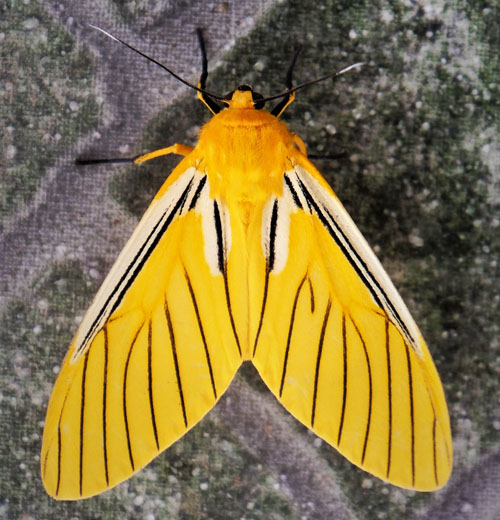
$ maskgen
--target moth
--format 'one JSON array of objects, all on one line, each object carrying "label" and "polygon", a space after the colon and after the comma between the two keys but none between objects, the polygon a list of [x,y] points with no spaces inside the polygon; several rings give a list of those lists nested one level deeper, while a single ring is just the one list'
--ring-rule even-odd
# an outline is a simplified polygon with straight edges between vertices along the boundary
[{"label": "moth", "polygon": [[[331,188],[307,156],[305,143],[279,119],[298,90],[315,81],[292,87],[292,73],[298,53],[293,57],[283,93],[266,98],[243,84],[224,97],[206,90],[207,58],[200,32],[203,67],[199,85],[191,85],[163,65],[98,27],[103,33],[151,60],[192,88],[214,116],[202,127],[195,147],[176,144],[132,159],[90,160],[81,162],[141,162],[172,153],[184,156],[155,197],[101,287],[79,327],[59,373],[48,406],[41,456],[41,472],[46,491],[56,499],[79,499],[101,493],[133,475],[200,421],[226,391],[242,362],[251,361],[277,400],[296,418],[360,468],[394,485],[417,490],[434,490],[447,483],[453,462],[449,419],[442,386],[424,339],[389,277]],[[314,81],[343,74],[357,64]],[[265,101],[281,100],[268,112]]]}]

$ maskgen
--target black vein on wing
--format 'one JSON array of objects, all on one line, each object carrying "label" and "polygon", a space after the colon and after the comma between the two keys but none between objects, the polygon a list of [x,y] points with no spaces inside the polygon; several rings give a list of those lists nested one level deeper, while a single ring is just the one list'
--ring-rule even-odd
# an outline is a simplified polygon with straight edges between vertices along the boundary
[{"label": "black vein on wing", "polygon": [[382,309],[386,309],[394,319],[401,330],[412,345],[417,343],[413,337],[388,296],[361,256],[359,254],[327,208],[320,203],[316,201],[306,186],[297,174],[297,180],[301,190],[309,206],[316,214],[321,222],[349,262],[371,294],[373,299]]},{"label": "black vein on wing", "polygon": [[281,398],[283,390],[286,374],[291,342],[292,333],[294,325],[297,306],[300,293],[305,281],[307,274],[307,272],[301,281],[296,291],[290,319],[289,327],[286,346],[283,364],[281,382],[280,384],[279,395]]},{"label": "black vein on wing", "polygon": [[229,315],[231,325],[233,333],[236,343],[240,357],[242,356],[242,351],[241,349],[239,337],[237,332],[232,310],[231,302],[230,298],[228,278],[226,269],[223,274],[224,286],[226,299],[226,303]]},{"label": "black vein on wing", "polygon": [[164,310],[168,326],[171,346],[176,376],[177,385],[184,423],[184,424],[187,429],[188,425],[185,404],[182,384],[177,353],[176,348],[176,342],[170,313],[167,301],[165,298],[164,306]]},{"label": "black vein on wing", "polygon": [[[127,292],[146,262],[169,227],[173,220],[179,213],[185,202],[193,185],[194,175],[193,176],[171,210],[168,208],[163,214],[148,235],[138,250],[136,254],[121,276],[113,291],[109,294],[89,329],[77,351],[80,352],[85,349],[89,342],[93,337],[101,326],[103,321],[113,313],[118,308]],[[204,182],[202,177],[200,183]]]},{"label": "black vein on wing", "polygon": [[315,298],[313,286],[310,278],[308,277],[307,279],[308,281],[310,293],[310,302],[311,314],[313,314],[315,310]]},{"label": "black vein on wing", "polygon": [[81,397],[80,420],[80,442],[79,465],[79,491],[81,497],[83,493],[83,464],[84,442],[84,416],[85,404],[86,382],[86,378],[88,362],[89,354],[90,351],[87,351],[85,355],[83,368],[81,390]]},{"label": "black vein on wing", "polygon": [[337,445],[340,445],[344,422],[347,399],[348,368],[347,359],[347,340],[346,319],[345,312],[342,312],[342,332],[343,354],[343,380],[342,401],[341,414],[338,433]]},{"label": "black vein on wing", "polygon": [[[304,191],[307,191],[304,184],[299,177],[298,173],[295,170],[295,177],[299,185],[300,190],[302,194],[307,205],[307,208],[310,213],[315,209],[311,202],[313,196],[307,197]],[[293,193],[295,193],[299,202],[300,206],[299,207],[305,211],[304,205],[303,205],[297,192],[293,186],[293,182],[291,180],[288,175],[285,175],[285,179],[288,186],[293,199]]]},{"label": "black vein on wing", "polygon": [[123,380],[123,410],[128,452],[132,471],[135,471],[135,466],[132,449],[130,433],[128,416],[127,409],[127,400],[126,396],[127,392],[127,382],[128,370],[132,352],[133,350],[140,332],[142,331],[144,325],[144,321],[140,326],[135,335],[131,343],[128,353],[125,366]]},{"label": "black vein on wing", "polygon": [[331,299],[329,299],[326,308],[319,340],[315,371],[314,388],[312,407],[311,420],[311,428],[315,427],[314,426],[315,416],[318,390],[319,376],[320,365],[324,340],[326,331],[327,323],[329,318],[331,306]]},{"label": "black vein on wing", "polygon": [[[433,447],[433,454],[434,474],[436,486],[438,486],[439,482],[437,464],[437,446],[436,435],[437,419],[431,392],[428,386],[426,384],[430,405],[433,412],[433,423],[432,427]],[[451,462],[450,458],[451,460],[448,444],[446,441],[445,444],[448,461]]]},{"label": "black vein on wing", "polygon": [[352,323],[358,335],[362,345],[365,356],[367,366],[369,387],[368,402],[368,408],[367,421],[364,439],[363,449],[362,453],[361,464],[363,464],[365,459],[366,454],[371,423],[372,410],[373,388],[372,376],[370,359],[367,348],[365,342],[357,325],[350,315],[351,324]]},{"label": "black vein on wing", "polygon": [[386,352],[387,375],[388,377],[388,385],[387,392],[389,421],[388,428],[388,444],[387,465],[386,478],[389,478],[390,469],[391,465],[392,443],[392,412],[393,414],[392,405],[392,386],[391,363],[390,348],[389,325],[389,321],[386,317],[385,322],[385,334],[386,342],[385,340]]},{"label": "black vein on wing", "polygon": [[[66,392],[65,396],[59,417],[58,423],[57,434],[57,443],[58,441],[57,450],[57,480],[56,487],[55,496],[58,496],[60,488],[61,478],[61,470],[62,448],[62,439],[61,426],[62,418],[66,403],[69,393],[70,388],[68,388]],[[47,453],[48,456],[48,450]]]},{"label": "black vein on wing", "polygon": [[48,447],[43,458],[43,467],[42,472],[43,480],[45,480],[46,474],[48,457],[52,442],[51,442]]},{"label": "black vein on wing", "polygon": [[186,269],[184,269],[185,277],[188,287],[196,317],[205,352],[205,355],[210,376],[211,384],[215,400],[217,398],[217,394],[213,371],[210,355],[203,326],[195,294],[192,285],[191,281]]},{"label": "black vein on wing", "polygon": [[228,311],[231,325],[233,333],[237,346],[240,358],[242,354],[239,338],[237,332],[233,315],[230,297],[227,268],[227,262],[223,229],[219,207],[217,201],[214,200],[214,218],[217,241],[217,249],[218,267],[223,276],[226,300],[226,304]]},{"label": "black vein on wing", "polygon": [[[178,215],[182,215],[185,205],[189,198],[189,194],[190,194],[194,176],[193,176],[188,184],[187,189],[186,195],[185,196],[181,196],[181,202],[179,207],[176,213]],[[203,180],[200,180],[193,196],[195,195],[199,188],[200,184],[202,184]],[[191,202],[188,209],[189,211],[191,204]],[[205,179],[206,181],[206,176]]]},{"label": "black vein on wing", "polygon": [[152,347],[153,343],[152,332],[152,321],[150,317],[148,324],[148,368],[148,391],[150,410],[151,421],[157,450],[159,450],[159,442],[154,402],[153,387],[153,374]]},{"label": "black vein on wing", "polygon": [[294,187],[293,188],[293,184],[288,175],[284,175],[284,180],[290,193],[295,204],[298,208],[303,209],[303,207],[299,197]]},{"label": "black vein on wing", "polygon": [[255,356],[258,343],[262,327],[268,297],[269,279],[270,274],[274,267],[275,261],[275,247],[277,227],[278,217],[278,202],[276,198],[273,207],[269,229],[268,246],[266,253],[267,254],[266,265],[264,289],[259,322],[253,348],[253,356]]},{"label": "black vein on wing", "polygon": [[61,410],[61,414],[58,425],[58,449],[57,470],[57,482],[55,495],[57,496],[59,494],[61,475],[61,461],[62,447],[61,426],[60,419],[61,421],[62,412]]},{"label": "black vein on wing", "polygon": [[415,485],[415,477],[416,479],[415,470],[415,428],[414,405],[413,385],[412,366],[410,352],[408,345],[404,342],[405,349],[407,361],[408,379],[409,391],[410,411],[411,433],[411,462],[412,484],[413,488]]},{"label": "black vein on wing", "polygon": [[437,463],[437,455],[436,434],[436,418],[434,415],[433,420],[432,430],[433,444],[433,455],[434,473],[435,483],[437,487],[439,484],[438,478]]},{"label": "black vein on wing", "polygon": [[206,174],[200,181],[196,190],[191,200],[188,210],[190,210],[194,209],[204,187],[205,187],[207,179],[207,178]]},{"label": "black vein on wing", "polygon": [[268,257],[267,262],[269,271],[272,271],[274,268],[276,253],[276,239],[278,219],[278,201],[279,200],[275,199],[272,212],[269,233],[269,246]]},{"label": "black vein on wing", "polygon": [[217,255],[219,272],[224,273],[226,269],[225,246],[224,236],[221,217],[218,203],[214,199],[213,205],[213,209],[215,226],[217,241]]},{"label": "black vein on wing", "polygon": [[258,327],[254,342],[253,353],[254,358],[255,356],[257,347],[260,335],[263,322],[264,314],[268,296],[269,278],[270,272],[267,266],[266,266],[264,286],[263,297]]},{"label": "black vein on wing", "polygon": [[106,485],[109,486],[108,458],[107,437],[107,387],[108,365],[108,333],[107,328],[106,326],[103,327],[104,343],[104,364],[103,383],[102,422],[103,444],[103,457],[105,473]]}]

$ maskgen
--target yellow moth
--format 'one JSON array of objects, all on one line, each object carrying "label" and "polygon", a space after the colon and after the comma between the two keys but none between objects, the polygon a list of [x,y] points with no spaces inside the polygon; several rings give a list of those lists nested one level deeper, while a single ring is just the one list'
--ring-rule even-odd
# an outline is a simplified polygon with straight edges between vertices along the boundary
[{"label": "yellow moth", "polygon": [[[272,393],[291,414],[360,468],[394,485],[417,490],[434,490],[446,484],[452,468],[452,447],[448,414],[442,386],[424,340],[392,282],[330,187],[307,157],[304,143],[278,118],[295,96],[291,78],[297,53],[288,72],[285,93],[265,99],[244,84],[223,98],[205,90],[207,74],[205,51],[201,37],[203,72],[198,86],[191,85],[214,115],[202,128],[195,148],[177,144],[127,161],[138,163],[172,152],[184,156],[159,191],[109,273],[77,331],[53,389],[46,418],[41,457],[41,472],[46,491],[56,499],[79,499],[98,494],[129,478],[201,420],[226,390],[242,362],[251,361]],[[265,100],[282,98],[269,113],[263,108]]]}]

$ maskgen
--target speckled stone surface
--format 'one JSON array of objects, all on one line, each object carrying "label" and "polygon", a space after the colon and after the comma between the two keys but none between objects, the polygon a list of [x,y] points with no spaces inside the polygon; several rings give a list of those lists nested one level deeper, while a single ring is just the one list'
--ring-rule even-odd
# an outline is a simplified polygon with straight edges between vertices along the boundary
[{"label": "speckled stone surface", "polygon": [[[0,10],[0,518],[11,519],[351,519],[498,519],[500,515],[500,344],[499,340],[500,164],[499,3],[494,1],[371,1],[251,0],[224,2],[2,0]],[[411,493],[385,484],[354,467],[284,412],[251,367],[244,367],[216,408],[193,430],[138,475],[104,495],[81,502],[55,502],[45,494],[39,476],[39,453],[46,405],[56,373],[81,316],[154,193],[177,161],[173,157],[140,167],[110,166],[76,168],[76,156],[130,156],[176,142],[191,144],[209,115],[190,90],[85,24],[99,24],[195,82],[201,65],[194,28],[203,27],[210,60],[209,88],[224,93],[245,81],[264,94],[279,93],[296,42],[306,46],[296,70],[296,82],[312,79],[358,61],[367,62],[361,71],[303,90],[283,117],[314,154],[342,156],[317,163],[383,262],[424,333],[445,386],[454,436],[455,468],[449,484],[437,493]]]}]

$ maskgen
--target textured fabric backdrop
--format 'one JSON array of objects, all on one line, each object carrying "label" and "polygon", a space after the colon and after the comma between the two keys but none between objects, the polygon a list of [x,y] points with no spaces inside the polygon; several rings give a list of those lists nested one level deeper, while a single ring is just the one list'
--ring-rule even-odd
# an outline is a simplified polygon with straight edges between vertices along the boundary
[{"label": "textured fabric backdrop", "polygon": [[[126,1],[0,0],[0,517],[12,519],[243,519],[500,519],[499,305],[500,195],[499,99],[500,15],[498,1],[428,0],[323,1],[303,0],[188,1],[132,0]],[[397,284],[426,337],[444,383],[454,436],[455,466],[449,485],[435,494],[407,492],[385,484],[352,466],[285,412],[249,366],[242,370],[216,408],[193,430],[133,478],[102,496],[75,503],[54,501],[45,494],[39,476],[39,455],[46,405],[55,376],[79,320],[148,203],[178,159],[168,158],[140,167],[117,166],[75,167],[76,156],[128,156],[177,142],[192,144],[209,114],[191,92],[163,72],[85,24],[98,24],[165,63],[183,76],[196,82],[201,65],[194,28],[204,28],[210,62],[209,89],[224,93],[245,81],[264,94],[279,93],[296,41],[306,44],[295,73],[296,82],[312,79],[360,60],[368,63],[361,71],[301,91],[283,119],[304,139],[311,153],[345,156],[317,162]]]}]

